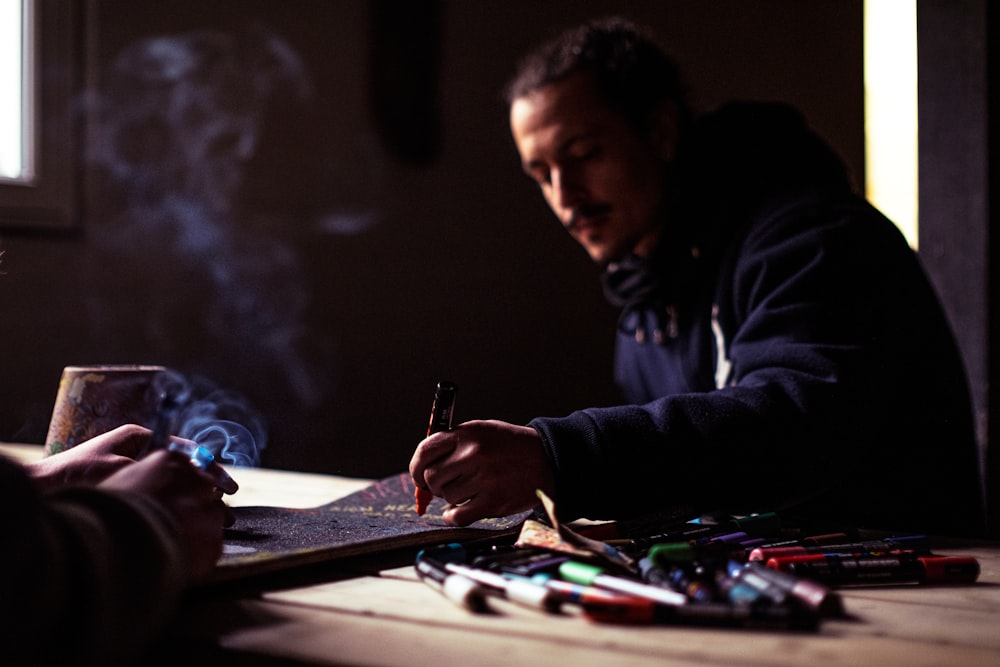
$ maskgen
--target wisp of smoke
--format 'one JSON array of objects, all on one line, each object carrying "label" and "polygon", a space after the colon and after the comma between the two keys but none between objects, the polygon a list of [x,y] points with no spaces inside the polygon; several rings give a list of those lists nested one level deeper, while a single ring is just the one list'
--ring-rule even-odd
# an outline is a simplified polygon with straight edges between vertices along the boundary
[{"label": "wisp of smoke", "polygon": [[190,381],[176,371],[168,370],[158,375],[153,381],[153,392],[159,405],[166,403],[177,406],[172,412],[171,432],[175,435],[193,441],[210,451],[219,462],[239,466],[259,466],[266,443],[266,429],[247,400],[234,392],[218,389],[205,379]]},{"label": "wisp of smoke", "polygon": [[235,348],[230,341],[237,338],[244,362],[239,369],[251,382],[263,377],[283,377],[299,404],[313,408],[321,403],[327,380],[301,352],[308,333],[303,321],[310,298],[293,246],[259,220],[251,223],[237,206],[248,162],[256,154],[266,112],[274,99],[307,99],[313,87],[298,56],[283,39],[262,29],[236,34],[205,30],[140,40],[120,53],[103,79],[101,90],[86,99],[87,113],[97,121],[88,153],[122,197],[120,216],[94,228],[97,243],[129,259],[145,262],[147,280],[155,281],[144,304],[148,311],[145,330],[162,349],[173,349],[177,318],[171,307],[184,305],[180,285],[194,278],[207,284],[194,288],[192,296],[204,301],[205,316],[198,321],[217,344],[217,357]]}]

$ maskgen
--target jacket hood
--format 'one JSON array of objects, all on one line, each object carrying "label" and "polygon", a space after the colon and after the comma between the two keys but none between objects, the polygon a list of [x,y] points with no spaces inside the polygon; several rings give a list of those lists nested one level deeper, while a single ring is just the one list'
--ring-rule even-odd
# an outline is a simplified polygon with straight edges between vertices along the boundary
[{"label": "jacket hood", "polygon": [[733,102],[700,117],[681,144],[677,161],[672,165],[668,178],[671,200],[660,242],[650,259],[628,257],[607,267],[603,277],[605,292],[610,302],[627,309],[643,304],[684,306],[684,301],[694,296],[694,287],[710,278],[731,238],[760,211],[779,200],[819,191],[851,191],[851,186],[845,166],[833,150],[809,128],[803,116],[792,107],[779,103]]}]

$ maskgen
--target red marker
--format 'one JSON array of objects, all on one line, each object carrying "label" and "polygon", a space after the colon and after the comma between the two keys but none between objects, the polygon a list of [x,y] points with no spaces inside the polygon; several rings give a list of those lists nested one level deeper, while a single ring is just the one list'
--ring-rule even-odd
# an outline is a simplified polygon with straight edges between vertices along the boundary
[{"label": "red marker", "polygon": [[562,601],[580,605],[586,618],[595,622],[628,624],[637,623],[647,623],[654,620],[656,609],[655,601],[599,588],[556,579],[546,578],[538,580],[544,582],[545,586],[559,596]]},{"label": "red marker", "polygon": [[882,583],[898,583],[915,582],[929,584],[962,584],[975,582],[980,574],[980,567],[976,558],[963,556],[907,555],[884,555],[850,556],[830,554],[813,554],[772,558],[767,561],[767,567],[834,586]]},{"label": "red marker", "polygon": [[864,555],[914,553],[921,555],[931,555],[927,537],[919,534],[910,536],[892,537],[877,540],[831,543],[800,543],[792,545],[776,546],[769,547],[765,545],[751,550],[748,556],[748,560],[766,562],[770,559],[812,554]]},{"label": "red marker", "polygon": [[[438,383],[432,408],[426,437],[438,432],[450,430],[452,423],[453,411],[457,390],[457,384],[443,380]],[[423,516],[429,504],[434,497],[430,490],[416,485],[414,493],[415,506],[416,512],[419,516]]]}]

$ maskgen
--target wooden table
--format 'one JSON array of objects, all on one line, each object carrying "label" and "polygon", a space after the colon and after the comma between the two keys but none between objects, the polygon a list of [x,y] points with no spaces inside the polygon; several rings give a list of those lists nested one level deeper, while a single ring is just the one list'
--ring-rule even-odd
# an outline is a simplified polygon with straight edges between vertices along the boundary
[{"label": "wooden table", "polygon": [[[185,603],[163,646],[156,649],[166,663],[198,655],[217,664],[288,665],[602,665],[735,665],[799,667],[803,665],[940,665],[949,667],[1000,666],[1000,543],[950,541],[936,553],[976,555],[983,570],[975,585],[956,587],[895,586],[840,589],[850,620],[825,620],[817,633],[654,626],[597,625],[571,614],[547,614],[498,601],[492,602],[495,614],[474,614],[456,606],[415,578],[411,553],[401,552],[325,564],[283,574],[195,591]],[[232,469],[232,474],[242,486],[231,504],[315,507],[362,488],[368,481],[340,477],[259,469]],[[40,450],[32,446],[0,446],[0,451],[30,461]]]}]

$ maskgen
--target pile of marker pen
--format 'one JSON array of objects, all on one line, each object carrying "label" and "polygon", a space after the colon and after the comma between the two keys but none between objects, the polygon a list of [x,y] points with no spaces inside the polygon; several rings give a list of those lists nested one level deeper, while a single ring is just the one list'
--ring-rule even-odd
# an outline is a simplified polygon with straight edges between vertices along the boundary
[{"label": "pile of marker pen", "polygon": [[623,558],[615,564],[596,552],[591,560],[548,547],[521,544],[474,548],[455,543],[420,551],[414,564],[419,577],[453,601],[474,612],[488,609],[491,596],[550,613],[559,613],[567,605],[577,607],[585,618],[596,622],[692,624],[816,631],[822,619],[845,615],[841,598],[833,589],[844,586],[896,583],[937,584],[968,584],[979,578],[979,563],[972,557],[934,555],[923,535],[864,540],[841,534],[809,536],[779,530],[777,515],[769,513],[711,524],[683,523],[647,536],[626,538],[600,533],[601,526],[587,535],[613,547]]}]

